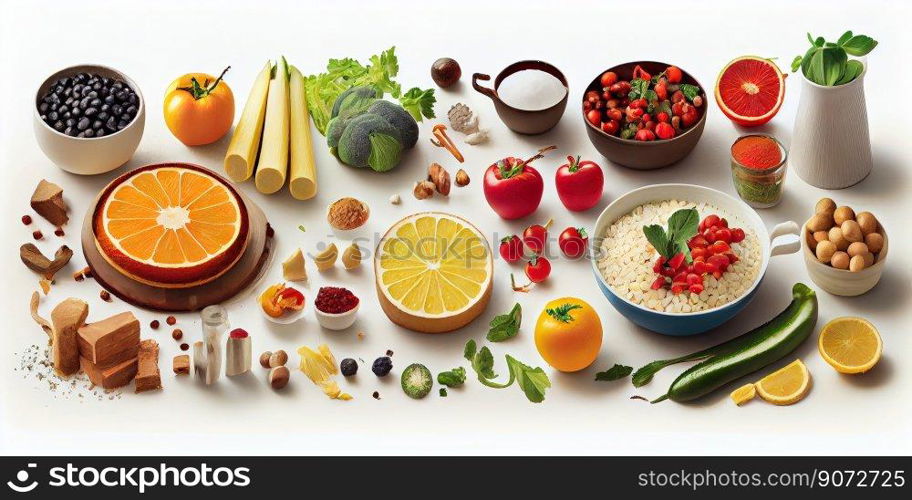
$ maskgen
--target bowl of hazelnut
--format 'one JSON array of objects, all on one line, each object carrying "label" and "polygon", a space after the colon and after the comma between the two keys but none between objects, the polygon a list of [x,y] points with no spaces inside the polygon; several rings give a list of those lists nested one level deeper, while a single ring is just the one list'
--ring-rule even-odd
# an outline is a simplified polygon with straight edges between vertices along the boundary
[{"label": "bowl of hazelnut", "polygon": [[856,213],[850,206],[838,206],[831,198],[824,198],[816,203],[815,214],[805,223],[803,242],[803,254],[810,278],[821,288],[834,295],[853,296],[864,294],[877,284],[881,277],[888,252],[888,237],[883,227],[872,212],[863,211]]}]

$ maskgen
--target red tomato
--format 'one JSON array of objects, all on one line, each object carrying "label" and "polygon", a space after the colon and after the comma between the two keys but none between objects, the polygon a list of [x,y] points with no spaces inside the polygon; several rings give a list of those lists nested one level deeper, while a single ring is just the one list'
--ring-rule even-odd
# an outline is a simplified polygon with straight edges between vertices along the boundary
[{"label": "red tomato", "polygon": [[553,221],[549,220],[545,225],[535,224],[526,228],[523,234],[522,243],[531,251],[536,254],[541,254],[548,241],[548,229]]},{"label": "red tomato", "polygon": [[682,82],[683,74],[679,67],[673,66],[669,66],[665,71],[665,75],[669,83],[678,83]]},{"label": "red tomato", "polygon": [[674,138],[675,134],[674,128],[669,123],[665,122],[659,122],[655,128],[655,132],[659,139],[663,139],[664,140]]},{"label": "red tomato", "polygon": [[618,77],[616,73],[608,71],[601,75],[600,82],[603,88],[605,87],[609,87],[618,81]]},{"label": "red tomato", "polygon": [[484,177],[483,188],[486,199],[491,208],[501,217],[505,219],[516,219],[529,215],[537,209],[543,194],[543,180],[539,172],[519,158],[509,157],[488,167]]},{"label": "red tomato", "polygon": [[638,79],[649,80],[653,77],[639,65],[635,65],[632,75],[634,79],[640,78]]},{"label": "red tomato", "polygon": [[557,169],[555,176],[555,183],[558,195],[564,206],[570,211],[582,211],[593,207],[599,202],[602,196],[604,177],[601,167],[592,161],[580,161],[578,157],[567,156],[568,162]]},{"label": "red tomato", "polygon": [[523,255],[523,244],[521,239],[516,234],[502,238],[499,248],[499,253],[504,260],[510,263],[514,263],[520,260]]},{"label": "red tomato", "polygon": [[584,228],[567,227],[559,236],[559,246],[564,255],[570,258],[575,259],[581,257],[586,252],[588,241],[588,236]]},{"label": "red tomato", "polygon": [[526,264],[525,273],[529,280],[534,283],[539,283],[545,281],[549,276],[551,269],[550,263],[546,258],[539,256],[535,256]]},{"label": "red tomato", "polygon": [[600,126],[601,120],[601,112],[595,109],[591,109],[591,110],[587,112],[586,117],[589,122],[596,127]]}]

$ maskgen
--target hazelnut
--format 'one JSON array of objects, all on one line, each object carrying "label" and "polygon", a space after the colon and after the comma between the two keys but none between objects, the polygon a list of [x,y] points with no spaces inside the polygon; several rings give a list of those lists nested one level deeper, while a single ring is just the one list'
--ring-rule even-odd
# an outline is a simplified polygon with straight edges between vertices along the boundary
[{"label": "hazelnut", "polygon": [[464,169],[459,169],[456,174],[455,182],[457,186],[462,187],[466,186],[470,183],[470,179],[467,173]]},{"label": "hazelnut", "polygon": [[864,237],[864,241],[867,246],[869,251],[875,254],[880,253],[884,246],[884,238],[882,234],[874,232],[869,234]]},{"label": "hazelnut", "polygon": [[878,222],[875,216],[870,212],[861,212],[856,215],[856,220],[860,227],[864,235],[870,234],[876,232],[878,226]]},{"label": "hazelnut", "polygon": [[183,333],[181,329],[174,329],[172,333],[172,337],[174,340],[178,340],[182,339],[183,335]]},{"label": "hazelnut", "polygon": [[832,199],[828,198],[821,198],[817,203],[815,207],[815,213],[824,213],[833,214],[837,207],[836,203]]},{"label": "hazelnut", "polygon": [[834,255],[837,251],[836,244],[829,240],[825,240],[818,243],[815,253],[818,260],[823,263],[829,263]]},{"label": "hazelnut", "polygon": [[268,381],[271,387],[276,390],[284,388],[288,383],[290,376],[290,372],[286,366],[278,366],[272,368],[269,372],[268,377]]},{"label": "hazelnut", "polygon": [[850,272],[858,272],[862,270],[866,267],[864,257],[860,254],[850,258],[849,267]]},{"label": "hazelnut", "polygon": [[864,237],[860,225],[854,220],[846,220],[841,225],[843,237],[850,242],[855,242],[862,241]]},{"label": "hazelnut", "polygon": [[853,242],[848,246],[847,252],[850,257],[854,257],[858,255],[862,255],[869,252],[868,248],[866,244],[862,242]]},{"label": "hazelnut", "polygon": [[844,236],[841,227],[834,227],[829,230],[828,235],[828,240],[835,244],[837,250],[843,251],[847,249],[850,243]]},{"label": "hazelnut", "polygon": [[288,359],[287,353],[283,350],[280,350],[273,352],[269,358],[269,367],[272,368],[283,366],[287,363]]},{"label": "hazelnut", "polygon": [[849,268],[850,258],[846,252],[840,251],[836,251],[833,255],[830,262],[833,267],[838,269],[842,269],[844,270]]},{"label": "hazelnut", "polygon": [[260,355],[259,360],[260,365],[264,368],[270,368],[270,359],[272,355],[272,351],[265,351]]},{"label": "hazelnut", "polygon": [[812,232],[825,231],[833,227],[833,218],[830,214],[822,213],[818,213],[811,217],[806,225],[807,229]]},{"label": "hazelnut", "polygon": [[847,206],[840,206],[834,211],[833,216],[834,221],[836,225],[840,225],[847,220],[855,220],[855,214],[853,209]]},{"label": "hazelnut", "polygon": [[417,182],[414,188],[414,194],[415,198],[421,200],[426,199],[432,197],[435,189],[435,187],[433,183],[428,180]]}]

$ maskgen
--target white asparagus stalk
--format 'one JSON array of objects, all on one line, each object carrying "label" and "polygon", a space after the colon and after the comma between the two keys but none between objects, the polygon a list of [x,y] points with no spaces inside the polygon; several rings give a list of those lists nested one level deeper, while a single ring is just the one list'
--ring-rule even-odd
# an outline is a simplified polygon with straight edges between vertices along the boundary
[{"label": "white asparagus stalk", "polygon": [[274,76],[270,83],[262,141],[255,176],[255,184],[260,193],[269,194],[276,192],[285,184],[288,168],[289,144],[290,112],[288,100],[288,81],[287,66],[284,58],[280,58],[275,68]]},{"label": "white asparagus stalk", "polygon": [[257,159],[266,111],[266,107],[272,68],[271,61],[267,61],[266,65],[258,75],[251,90],[241,116],[236,126],[224,160],[224,167],[227,175],[235,182],[244,182],[252,176]]},{"label": "white asparagus stalk", "polygon": [[248,334],[242,337],[235,337],[229,336],[226,345],[226,376],[233,376],[242,374],[247,372],[251,369],[252,351],[251,340]]},{"label": "white asparagus stalk", "polygon": [[303,76],[296,67],[291,66],[290,71],[289,91],[290,97],[290,170],[289,190],[294,199],[305,200],[311,198],[316,195],[317,187],[314,156],[309,114]]}]

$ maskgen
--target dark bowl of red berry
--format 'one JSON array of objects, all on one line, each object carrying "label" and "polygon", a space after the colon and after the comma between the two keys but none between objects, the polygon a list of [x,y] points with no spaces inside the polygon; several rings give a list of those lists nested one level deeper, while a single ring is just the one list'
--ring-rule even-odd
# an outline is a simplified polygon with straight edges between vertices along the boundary
[{"label": "dark bowl of red berry", "polygon": [[45,79],[36,92],[33,125],[37,141],[45,155],[62,169],[77,174],[90,175],[108,172],[128,162],[133,155],[143,135],[145,116],[145,103],[136,83],[122,72],[102,65],[77,65],[60,70]]},{"label": "dark bowl of red berry", "polygon": [[691,152],[701,137],[706,121],[707,101],[704,87],[688,73],[676,66],[654,61],[640,61],[614,66],[596,76],[583,94],[582,113],[590,141],[601,154],[614,163],[630,168],[643,170],[661,168],[678,162]]}]

